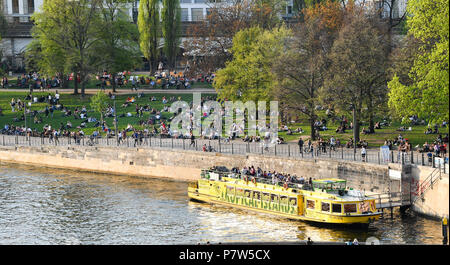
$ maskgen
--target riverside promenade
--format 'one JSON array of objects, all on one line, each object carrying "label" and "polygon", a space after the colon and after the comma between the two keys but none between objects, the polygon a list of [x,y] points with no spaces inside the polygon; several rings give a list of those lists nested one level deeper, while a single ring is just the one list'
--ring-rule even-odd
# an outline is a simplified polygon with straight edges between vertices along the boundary
[{"label": "riverside promenade", "polygon": [[435,168],[442,167],[443,173],[448,173],[448,157],[444,158],[436,157],[433,154],[430,158],[426,153],[413,152],[401,152],[392,150],[387,153],[380,152],[380,149],[367,149],[367,153],[365,158],[362,157],[360,149],[355,150],[350,148],[341,147],[332,149],[328,147],[325,149],[317,149],[311,152],[301,152],[298,145],[294,143],[289,143],[266,146],[262,143],[248,142],[246,143],[241,140],[230,141],[220,140],[195,139],[195,143],[192,143],[190,139],[168,138],[163,138],[159,136],[142,138],[137,140],[131,137],[118,141],[114,138],[98,138],[82,137],[77,139],[65,137],[60,137],[56,140],[45,137],[29,137],[18,135],[0,135],[0,146],[87,146],[110,147],[147,148],[159,148],[175,150],[187,150],[205,152],[204,147],[207,152],[242,155],[251,154],[303,159],[325,159],[360,162],[372,164],[385,165],[390,163],[401,164],[412,164],[431,167]]}]

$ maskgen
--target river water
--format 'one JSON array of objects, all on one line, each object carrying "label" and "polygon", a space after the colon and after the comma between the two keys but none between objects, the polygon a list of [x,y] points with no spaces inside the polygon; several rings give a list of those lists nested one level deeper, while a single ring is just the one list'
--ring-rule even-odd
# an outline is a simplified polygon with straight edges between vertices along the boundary
[{"label": "river water", "polygon": [[290,242],[305,240],[309,237],[314,241],[344,241],[356,238],[361,242],[370,237],[376,237],[383,244],[442,244],[440,221],[431,220],[408,212],[403,216],[398,212],[394,212],[394,218],[390,220],[390,213],[367,230],[324,227],[221,206],[217,206],[189,201],[187,194],[187,183],[162,179],[149,179],[69,171],[4,164],[0,164],[0,244],[105,244],[109,245],[124,244],[184,244],[242,242]]}]

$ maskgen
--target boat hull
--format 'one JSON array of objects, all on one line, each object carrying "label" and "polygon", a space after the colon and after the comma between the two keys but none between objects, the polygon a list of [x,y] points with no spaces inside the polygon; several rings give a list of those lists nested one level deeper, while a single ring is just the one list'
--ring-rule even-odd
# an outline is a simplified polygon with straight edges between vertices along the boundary
[{"label": "boat hull", "polygon": [[197,189],[189,187],[188,191],[188,195],[191,200],[202,202],[222,205],[239,209],[244,210],[248,210],[261,213],[283,217],[294,220],[298,220],[317,223],[337,225],[361,225],[366,226],[375,221],[378,220],[381,215],[381,212],[369,213],[368,214],[350,215],[346,216],[333,214],[319,214],[320,217],[315,218],[302,215],[289,214],[287,213],[260,208],[251,207],[234,203],[230,203],[219,199],[215,196],[199,193]]}]

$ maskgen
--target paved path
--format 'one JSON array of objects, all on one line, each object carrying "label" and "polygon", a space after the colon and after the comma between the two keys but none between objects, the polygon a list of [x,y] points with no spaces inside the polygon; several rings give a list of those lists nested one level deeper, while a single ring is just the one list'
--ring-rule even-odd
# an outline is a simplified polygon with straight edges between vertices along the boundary
[{"label": "paved path", "polygon": [[[139,89],[137,92],[130,89],[117,89],[116,94],[133,94],[138,92],[142,92],[146,94],[153,93],[179,94],[203,93],[205,94],[207,93],[212,94],[210,93],[216,94],[216,91],[214,89],[206,88],[195,88],[191,89],[182,89],[178,90],[174,89]],[[62,89],[58,88],[58,89],[53,89],[42,91],[44,92],[50,92],[54,93],[58,90],[59,93],[64,94],[73,94],[73,88],[67,89]],[[0,92],[29,92],[29,89],[0,89]],[[86,94],[95,94],[100,89],[96,88],[88,88],[84,90]],[[112,89],[106,89],[105,92],[107,93],[111,92],[112,94]],[[41,92],[38,89],[33,92]],[[80,87],[78,91],[81,91]]]}]

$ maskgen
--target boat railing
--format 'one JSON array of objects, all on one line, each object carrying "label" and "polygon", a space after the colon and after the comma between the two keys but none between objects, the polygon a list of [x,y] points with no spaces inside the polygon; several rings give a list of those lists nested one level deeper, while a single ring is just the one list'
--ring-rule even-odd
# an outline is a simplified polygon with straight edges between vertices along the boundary
[{"label": "boat railing", "polygon": [[256,181],[256,183],[261,183],[280,186],[284,186],[286,183],[288,188],[304,188],[308,185],[303,185],[306,183],[298,182],[293,182],[277,181],[273,182],[271,178],[260,177],[231,172],[227,172],[210,170],[205,170],[205,171],[219,174],[220,177],[225,177],[242,180],[246,180],[246,176],[248,181],[252,181],[254,178]]}]

